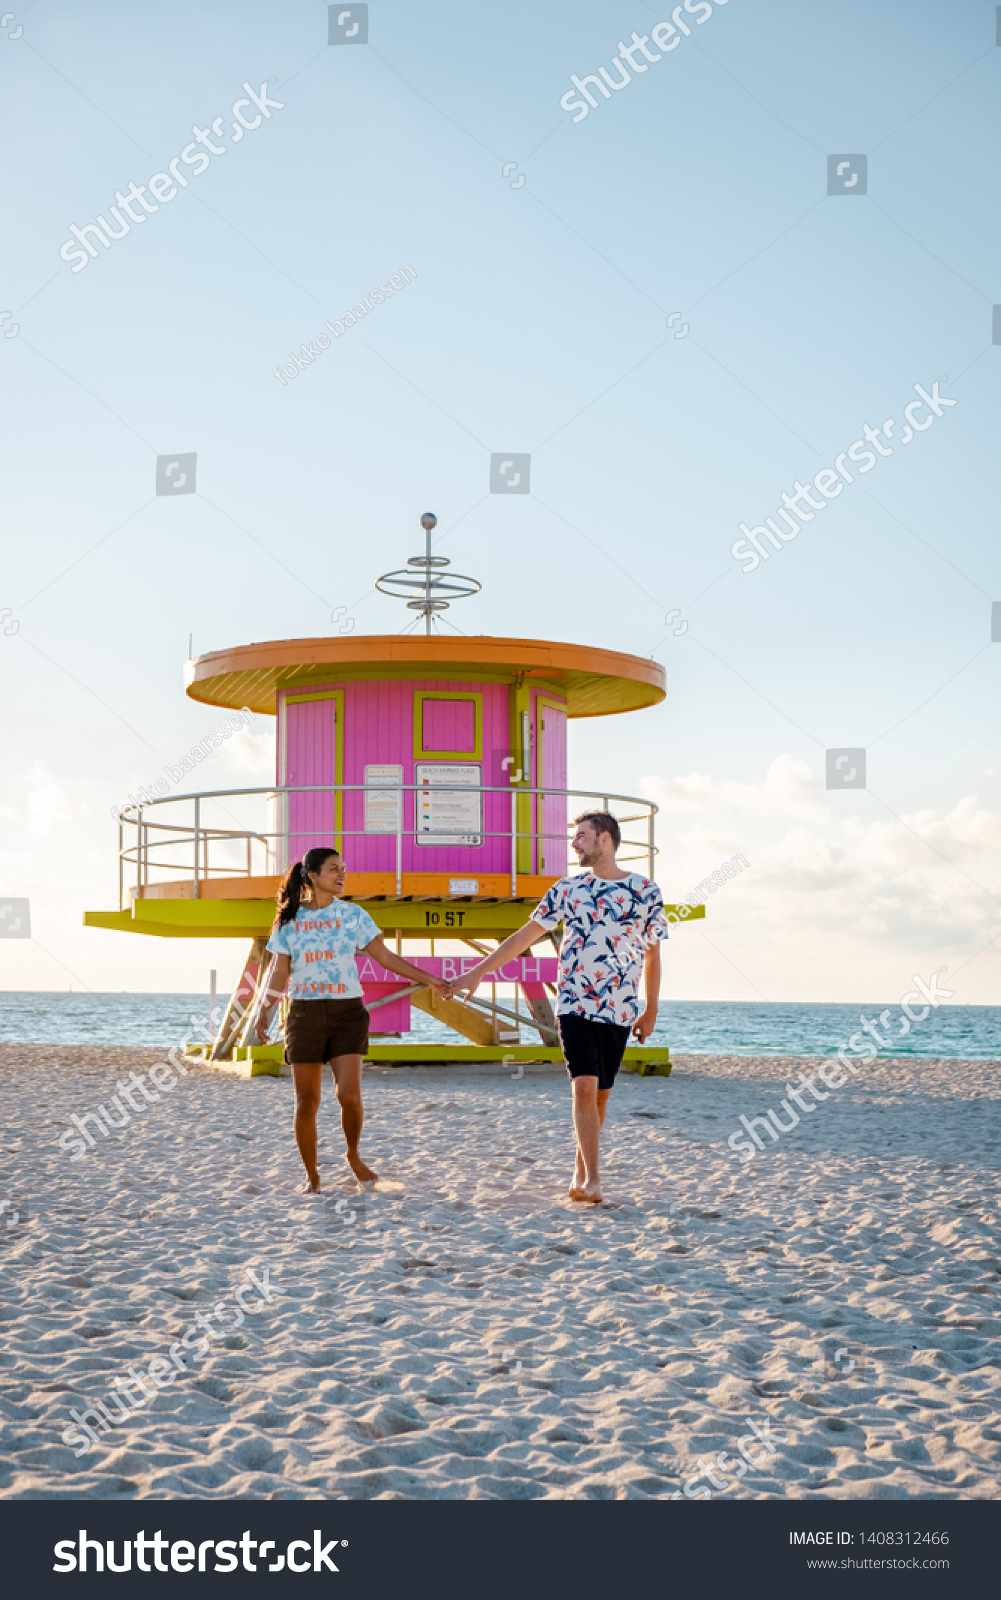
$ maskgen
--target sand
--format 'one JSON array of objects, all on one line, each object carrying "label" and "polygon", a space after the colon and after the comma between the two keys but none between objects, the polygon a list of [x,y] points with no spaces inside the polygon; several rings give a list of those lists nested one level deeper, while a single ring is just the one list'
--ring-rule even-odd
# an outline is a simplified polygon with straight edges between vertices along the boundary
[{"label": "sand", "polygon": [[[503,1067],[367,1069],[364,1152],[386,1181],[362,1197],[343,1163],[332,1093],[326,1088],[321,1116],[324,1199],[304,1196],[291,1130],[291,1083],[230,1078],[203,1066],[76,1163],[56,1144],[70,1117],[108,1101],[119,1076],[158,1059],[155,1051],[0,1045],[5,1111],[0,1207],[0,1496],[18,1498],[396,1498],[635,1499],[691,1496],[860,1500],[997,1497],[1001,1470],[998,1286],[999,1062],[893,1061],[870,1066],[745,1167],[725,1145],[740,1113],[760,1115],[808,1063],[787,1059],[678,1057],[672,1079],[621,1077],[610,1101],[604,1179],[608,1206],[584,1210],[563,1199],[571,1163],[567,1084],[559,1068],[530,1068],[516,1080]],[[132,1364],[141,1371],[216,1305],[222,1334],[194,1367],[79,1457],[61,1439],[71,1408],[93,1405]],[[268,1303],[251,1290],[240,1326],[233,1309],[248,1270],[282,1292]],[[736,1476],[740,1438],[753,1464]]]}]

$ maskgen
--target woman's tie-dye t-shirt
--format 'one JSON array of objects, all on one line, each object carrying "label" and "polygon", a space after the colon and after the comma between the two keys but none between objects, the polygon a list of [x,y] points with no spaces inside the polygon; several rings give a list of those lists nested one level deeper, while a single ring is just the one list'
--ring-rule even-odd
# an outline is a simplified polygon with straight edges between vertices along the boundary
[{"label": "woman's tie-dye t-shirt", "polygon": [[368,945],[381,931],[363,907],[335,899],[323,909],[302,905],[294,920],[275,930],[269,939],[267,948],[271,953],[291,956],[292,964],[288,993],[292,1000],[362,997],[363,993],[356,960],[356,951]]}]

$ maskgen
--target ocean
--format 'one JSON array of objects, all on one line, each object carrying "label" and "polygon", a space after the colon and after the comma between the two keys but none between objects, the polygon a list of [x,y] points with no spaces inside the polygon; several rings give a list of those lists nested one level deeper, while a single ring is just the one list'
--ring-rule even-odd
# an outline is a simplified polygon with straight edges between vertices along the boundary
[{"label": "ocean", "polygon": [[[862,1014],[875,1021],[885,1006],[876,1003],[704,1002],[663,1000],[658,1026],[650,1042],[665,1045],[678,1054],[830,1056],[859,1028]],[[188,1037],[203,1038],[190,1022],[208,1019],[208,994],[77,993],[0,991],[0,1042],[146,1046],[166,1049]],[[897,1037],[899,1003],[889,1002],[894,1055],[983,1059],[1001,1056],[1001,1007],[941,1005],[924,1020],[913,1024],[907,1037]],[[412,1036],[420,1042],[436,1042],[456,1036],[414,1008]],[[534,1037],[526,1027],[522,1038]]]}]

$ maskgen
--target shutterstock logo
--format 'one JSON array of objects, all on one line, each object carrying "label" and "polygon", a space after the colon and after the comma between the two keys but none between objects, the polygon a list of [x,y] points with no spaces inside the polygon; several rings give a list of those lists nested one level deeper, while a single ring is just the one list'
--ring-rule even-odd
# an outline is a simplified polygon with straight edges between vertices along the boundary
[{"label": "shutterstock logo", "polygon": [[844,194],[865,195],[867,191],[867,158],[865,154],[828,155],[827,189],[828,195],[840,195]]},{"label": "shutterstock logo", "polygon": [[353,4],[349,6],[335,4],[328,6],[328,45],[366,44],[368,39],[368,4]]},{"label": "shutterstock logo", "polygon": [[156,496],[169,496],[175,494],[194,494],[196,490],[196,452],[157,456],[156,479]]},{"label": "shutterstock logo", "polygon": [[[239,1539],[201,1540],[167,1540],[159,1529],[151,1538],[141,1531],[132,1539],[122,1540],[122,1561],[117,1561],[116,1540],[101,1541],[88,1537],[86,1529],[80,1529],[77,1537],[58,1540],[52,1549],[56,1559],[51,1570],[58,1573],[88,1572],[88,1558],[94,1562],[90,1570],[105,1572],[105,1551],[108,1572],[131,1572],[133,1549],[136,1557],[136,1570],[142,1572],[234,1572],[239,1567],[248,1572],[340,1572],[330,1553],[339,1547],[346,1548],[349,1541],[335,1538],[324,1543],[322,1530],[312,1529],[312,1543],[305,1539],[294,1539],[281,1554],[274,1540],[257,1541],[246,1530]],[[267,1565],[257,1565],[272,1553]],[[153,1557],[153,1566],[146,1558]]]},{"label": "shutterstock logo", "polygon": [[490,467],[490,493],[515,493],[526,494],[530,493],[530,467],[531,457],[529,453],[507,453],[492,453]]}]

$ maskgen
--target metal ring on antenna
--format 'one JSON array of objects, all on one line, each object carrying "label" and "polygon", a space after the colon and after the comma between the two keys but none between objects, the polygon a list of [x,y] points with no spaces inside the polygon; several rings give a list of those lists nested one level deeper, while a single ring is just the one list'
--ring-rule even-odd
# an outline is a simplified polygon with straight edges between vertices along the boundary
[{"label": "metal ring on antenna", "polygon": [[[426,536],[425,555],[408,558],[407,567],[421,570],[422,576],[402,568],[383,575],[375,583],[376,590],[406,601],[407,608],[425,614],[426,633],[430,635],[432,615],[449,609],[450,599],[470,597],[481,591],[482,585],[470,576],[454,573],[444,574],[443,569],[450,566],[449,558],[431,554],[431,534],[438,521],[434,513],[426,512],[419,519]],[[415,591],[423,591],[423,598],[406,598]]]}]

